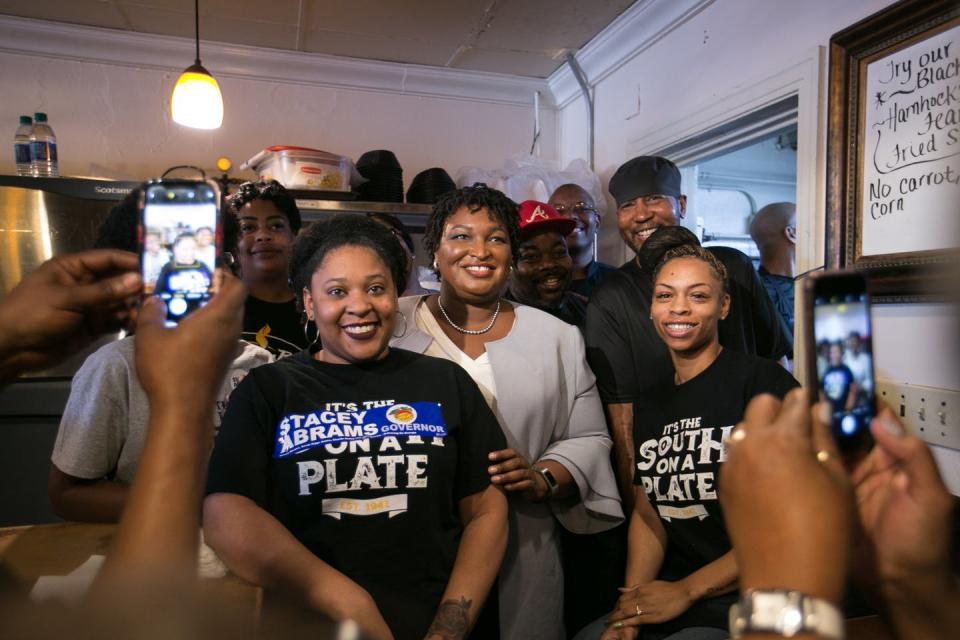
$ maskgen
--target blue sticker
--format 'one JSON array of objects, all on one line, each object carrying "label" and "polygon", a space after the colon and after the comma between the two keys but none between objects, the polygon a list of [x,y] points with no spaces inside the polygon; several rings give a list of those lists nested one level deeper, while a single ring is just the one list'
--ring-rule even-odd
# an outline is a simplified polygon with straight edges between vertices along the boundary
[{"label": "blue sticker", "polygon": [[305,414],[289,414],[278,423],[274,458],[279,459],[298,454],[316,447],[337,443],[382,438],[386,436],[408,436],[443,437],[447,435],[440,404],[428,402],[416,402],[408,404],[397,404],[365,410],[347,411],[320,410]]}]

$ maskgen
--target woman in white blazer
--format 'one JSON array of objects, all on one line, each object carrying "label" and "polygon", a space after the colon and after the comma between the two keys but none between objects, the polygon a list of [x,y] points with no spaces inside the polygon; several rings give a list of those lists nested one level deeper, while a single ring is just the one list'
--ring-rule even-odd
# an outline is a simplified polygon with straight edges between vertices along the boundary
[{"label": "woman in white blazer", "polygon": [[500,422],[510,448],[490,453],[490,479],[506,491],[510,500],[509,539],[499,579],[501,637],[506,639],[535,637],[550,640],[563,638],[563,579],[557,526],[563,526],[575,533],[593,533],[609,529],[624,519],[610,462],[610,443],[593,375],[586,363],[584,344],[578,329],[532,307],[509,303],[501,297],[511,270],[518,240],[518,206],[500,192],[477,184],[448,194],[438,201],[427,223],[424,245],[442,282],[440,294],[401,298],[393,346],[458,362],[471,375]]}]

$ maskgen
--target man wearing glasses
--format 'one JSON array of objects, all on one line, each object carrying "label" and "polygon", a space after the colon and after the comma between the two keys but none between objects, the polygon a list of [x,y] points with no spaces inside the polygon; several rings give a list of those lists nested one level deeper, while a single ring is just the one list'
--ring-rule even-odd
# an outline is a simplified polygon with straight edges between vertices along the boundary
[{"label": "man wearing glasses", "polygon": [[599,262],[595,258],[595,247],[600,218],[593,199],[588,192],[577,184],[569,183],[557,188],[549,198],[549,202],[560,214],[572,219],[576,224],[572,232],[566,236],[568,251],[573,261],[573,277],[569,290],[589,299],[597,286],[606,275],[615,271],[615,267]]}]

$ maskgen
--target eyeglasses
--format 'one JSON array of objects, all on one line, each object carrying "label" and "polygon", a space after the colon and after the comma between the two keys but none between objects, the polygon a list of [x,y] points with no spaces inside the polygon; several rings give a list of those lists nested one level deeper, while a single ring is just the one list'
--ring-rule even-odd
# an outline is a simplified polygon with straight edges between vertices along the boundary
[{"label": "eyeglasses", "polygon": [[554,208],[557,212],[563,215],[575,214],[579,216],[585,213],[592,214],[596,214],[597,212],[596,208],[583,202],[578,202],[569,207],[562,205],[555,205]]}]

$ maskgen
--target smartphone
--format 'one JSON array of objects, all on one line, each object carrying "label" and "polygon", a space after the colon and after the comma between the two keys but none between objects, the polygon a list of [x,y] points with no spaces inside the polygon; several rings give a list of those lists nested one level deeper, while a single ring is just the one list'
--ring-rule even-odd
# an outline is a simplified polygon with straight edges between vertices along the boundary
[{"label": "smartphone", "polygon": [[164,301],[167,309],[166,325],[173,326],[190,313],[205,304],[209,300],[214,271],[222,246],[222,232],[219,224],[220,194],[215,182],[174,179],[158,179],[146,182],[142,187],[138,233],[140,249],[140,261],[145,295],[156,295]]},{"label": "smartphone", "polygon": [[854,271],[814,273],[805,284],[808,342],[808,384],[813,401],[827,401],[831,408],[831,424],[832,432],[840,450],[847,457],[855,457],[869,450],[873,443],[869,428],[872,418],[876,415],[875,386],[870,298],[866,280],[862,274]]}]

